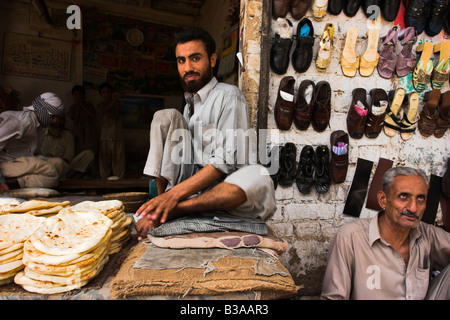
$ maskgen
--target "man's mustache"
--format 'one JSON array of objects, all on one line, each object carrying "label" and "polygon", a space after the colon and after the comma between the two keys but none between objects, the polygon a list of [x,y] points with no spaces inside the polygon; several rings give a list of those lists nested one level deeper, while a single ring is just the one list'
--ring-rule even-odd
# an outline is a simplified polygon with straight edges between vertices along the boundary
[{"label": "man's mustache", "polygon": [[184,79],[189,76],[194,75],[200,76],[201,75],[197,72],[188,72],[186,73],[185,73],[183,77]]},{"label": "man's mustache", "polygon": [[411,210],[405,210],[399,213],[402,215],[406,215],[408,216],[415,217],[416,219],[420,219],[419,215],[415,213],[410,211]]}]

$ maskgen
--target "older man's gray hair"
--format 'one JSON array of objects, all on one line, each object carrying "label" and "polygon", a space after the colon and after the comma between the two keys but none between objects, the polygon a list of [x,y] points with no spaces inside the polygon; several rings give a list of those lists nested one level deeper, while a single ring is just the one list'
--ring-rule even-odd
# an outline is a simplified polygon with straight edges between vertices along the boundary
[{"label": "older man's gray hair", "polygon": [[384,174],[382,181],[382,189],[386,194],[393,180],[398,176],[420,176],[423,178],[427,185],[428,185],[428,179],[424,171],[420,169],[417,169],[409,167],[394,167],[390,169]]}]

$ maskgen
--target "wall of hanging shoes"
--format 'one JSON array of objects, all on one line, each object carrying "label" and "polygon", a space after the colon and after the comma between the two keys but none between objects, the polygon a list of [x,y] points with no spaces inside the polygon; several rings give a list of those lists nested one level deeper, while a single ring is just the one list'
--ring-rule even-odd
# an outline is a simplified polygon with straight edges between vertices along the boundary
[{"label": "wall of hanging shoes", "polygon": [[[281,203],[294,203],[298,200],[320,200],[320,195],[332,192],[326,199],[340,200],[335,213],[346,211],[342,196],[350,197],[355,179],[361,180],[357,165],[364,159],[375,165],[365,169],[366,190],[371,186],[371,175],[381,160],[389,160],[394,165],[406,165],[422,169],[430,176],[443,176],[450,156],[449,122],[450,102],[449,78],[450,34],[450,19],[448,1],[436,0],[414,1],[324,1],[272,0],[272,17],[270,63],[271,70],[270,87],[269,128],[280,130],[279,141],[272,141],[272,146],[279,147],[280,163],[279,171],[272,176],[276,189],[277,200]],[[373,215],[374,211],[366,211],[364,215]],[[356,217],[365,210],[361,207]]]}]

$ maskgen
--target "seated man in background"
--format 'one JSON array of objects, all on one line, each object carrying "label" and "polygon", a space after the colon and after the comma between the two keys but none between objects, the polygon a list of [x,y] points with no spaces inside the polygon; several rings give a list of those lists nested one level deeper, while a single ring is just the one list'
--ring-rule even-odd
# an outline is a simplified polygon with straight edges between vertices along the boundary
[{"label": "seated man in background", "polygon": [[[382,190],[378,192],[378,201],[383,210],[370,220],[359,220],[342,226],[336,235],[331,246],[321,294],[322,299],[386,300],[401,299],[433,299],[446,300],[450,299],[450,233],[438,227],[420,221],[426,209],[428,188],[425,176],[422,171],[406,167],[396,167],[387,171],[383,177]],[[441,272],[430,283],[431,273],[435,268]]]},{"label": "seated man in background", "polygon": [[[43,137],[43,128],[47,127],[61,118],[65,116],[64,110],[64,106],[61,100],[56,94],[48,92],[41,95],[34,100],[32,106],[24,107],[22,111],[5,111],[0,114],[0,171],[4,178],[16,178],[21,188],[51,188],[58,185],[60,179],[64,176],[68,169],[68,165],[60,158],[51,158],[37,157],[35,153],[39,150]],[[0,193],[10,190],[4,179],[0,181]]]},{"label": "seated man in background", "polygon": [[[208,32],[199,28],[193,28],[181,32],[175,39],[175,51],[181,83],[185,91],[186,104],[183,115],[175,109],[162,110],[155,113],[150,130],[150,149],[144,173],[155,178],[158,192],[157,196],[141,206],[136,215],[146,218],[138,221],[136,228],[140,237],[146,237],[147,232],[170,220],[195,213],[218,210],[225,211],[234,215],[265,220],[275,212],[276,208],[273,183],[267,169],[259,165],[248,165],[249,161],[239,161],[238,156],[242,141],[232,144],[235,132],[249,130],[248,107],[242,92],[235,86],[218,82],[212,73],[217,61],[215,42]],[[251,152],[252,146],[246,146],[246,152]],[[226,133],[233,133],[231,139]]]},{"label": "seated man in background", "polygon": [[45,129],[45,135],[39,153],[47,158],[54,157],[62,158],[69,166],[69,170],[66,174],[66,179],[75,178],[81,178],[91,166],[95,158],[94,152],[90,149],[84,150],[75,156],[74,138],[71,132],[65,128],[65,118],[61,117],[56,121]]}]

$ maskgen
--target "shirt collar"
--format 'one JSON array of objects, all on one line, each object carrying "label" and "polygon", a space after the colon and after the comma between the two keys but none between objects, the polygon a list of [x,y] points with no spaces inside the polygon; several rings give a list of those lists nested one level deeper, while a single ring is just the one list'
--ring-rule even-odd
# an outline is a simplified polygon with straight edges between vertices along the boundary
[{"label": "shirt collar", "polygon": [[[218,82],[218,81],[214,76],[204,87],[197,92],[198,97],[199,97],[201,102],[203,103],[207,98],[211,90],[215,87]],[[186,91],[185,96],[186,101],[193,101],[193,94],[189,92],[187,92]]]},{"label": "shirt collar", "polygon": [[[383,210],[370,220],[369,227],[369,233],[368,237],[369,241],[369,245],[372,246],[375,241],[379,239],[382,241],[385,241],[381,238],[379,230],[378,218],[383,214]],[[410,236],[411,242],[414,242],[422,235],[418,227],[413,229],[410,232]]]}]

